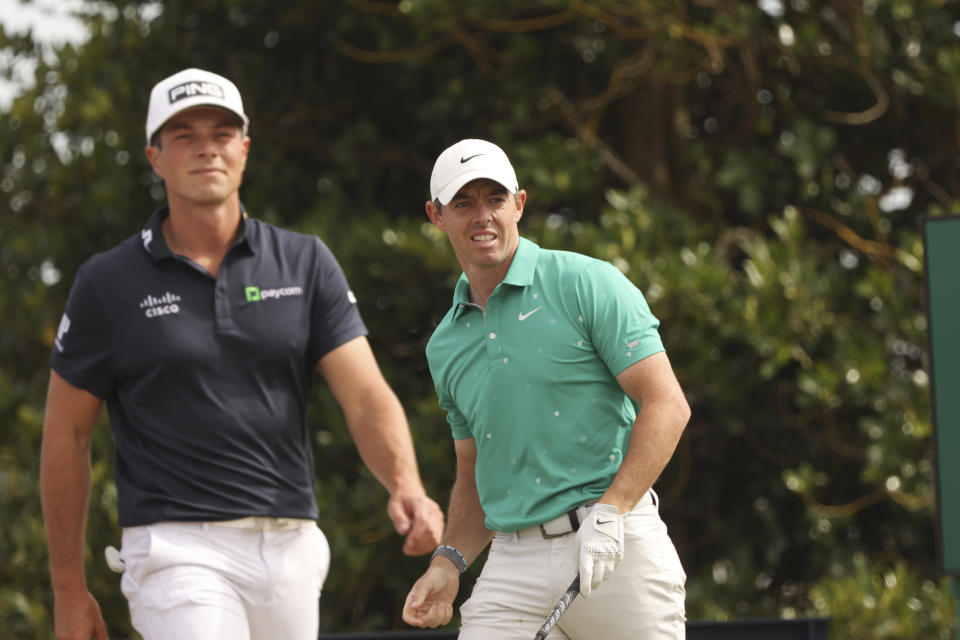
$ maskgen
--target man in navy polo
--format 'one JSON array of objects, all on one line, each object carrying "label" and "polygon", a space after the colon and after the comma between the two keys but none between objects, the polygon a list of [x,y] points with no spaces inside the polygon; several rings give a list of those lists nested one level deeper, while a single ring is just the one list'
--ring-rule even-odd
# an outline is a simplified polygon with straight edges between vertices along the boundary
[{"label": "man in navy polo", "polygon": [[423,490],[403,409],[379,370],[347,280],[329,249],[316,237],[289,232],[246,216],[238,192],[249,151],[248,122],[237,87],[225,77],[191,68],[162,80],[152,90],[146,126],[147,157],[165,185],[169,203],[151,216],[141,233],[87,261],[78,271],[52,352],[41,460],[42,499],[55,601],[55,627],[58,638],[108,638],[97,602],[87,588],[83,566],[85,518],[90,488],[90,444],[95,421],[105,401],[116,445],[115,472],[123,549],[108,548],[108,563],[123,574],[122,589],[129,602],[133,624],[146,640],[220,638],[315,640],[318,630],[317,600],[329,565],[329,547],[316,522],[313,463],[305,414],[312,373],[319,370],[337,399],[364,462],[390,493],[387,510],[398,532],[406,535],[404,553],[420,555],[436,547],[442,528],[442,512]]}]

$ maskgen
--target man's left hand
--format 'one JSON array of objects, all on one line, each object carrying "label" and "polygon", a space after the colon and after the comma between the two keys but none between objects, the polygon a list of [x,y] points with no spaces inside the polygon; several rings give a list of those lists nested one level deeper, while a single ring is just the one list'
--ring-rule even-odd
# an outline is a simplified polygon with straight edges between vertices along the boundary
[{"label": "man's left hand", "polygon": [[577,532],[581,591],[584,596],[589,596],[593,589],[597,588],[603,580],[609,578],[624,556],[624,539],[622,518],[617,507],[607,504],[597,503],[590,511]]},{"label": "man's left hand", "polygon": [[407,536],[402,551],[407,555],[421,555],[432,552],[439,544],[444,526],[444,519],[442,511],[437,503],[425,495],[395,493],[387,503],[387,511],[398,533]]}]

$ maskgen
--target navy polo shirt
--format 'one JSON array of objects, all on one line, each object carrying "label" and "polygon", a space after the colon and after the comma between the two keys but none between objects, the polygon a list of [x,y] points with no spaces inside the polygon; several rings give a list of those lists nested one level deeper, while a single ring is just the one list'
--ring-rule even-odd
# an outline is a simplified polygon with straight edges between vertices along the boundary
[{"label": "navy polo shirt", "polygon": [[161,521],[213,521],[252,516],[316,518],[313,461],[306,419],[308,392],[317,362],[332,349],[367,333],[348,283],[332,253],[318,237],[291,232],[244,216],[237,239],[224,258],[216,278],[189,259],[172,254],[161,233],[161,224],[170,211],[165,207],[154,213],[141,233],[86,261],[77,273],[52,352],[51,365],[60,377],[106,401],[116,448],[115,468],[120,526],[135,526]]}]

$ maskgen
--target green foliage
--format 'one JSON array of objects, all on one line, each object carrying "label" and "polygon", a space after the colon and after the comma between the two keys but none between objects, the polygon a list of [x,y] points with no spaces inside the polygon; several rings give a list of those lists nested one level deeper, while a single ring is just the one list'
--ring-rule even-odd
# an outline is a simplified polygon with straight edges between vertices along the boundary
[{"label": "green foliage", "polygon": [[811,599],[817,615],[834,617],[832,634],[836,637],[858,637],[882,640],[889,638],[923,638],[948,640],[955,637],[955,633],[943,620],[945,614],[956,606],[946,579],[936,582],[929,579],[920,579],[905,563],[899,562],[892,566],[885,567],[880,563],[870,564],[863,554],[857,553],[847,565],[832,568],[830,577],[825,578],[811,590]]},{"label": "green foliage", "polygon": [[[0,342],[0,487],[5,525],[0,535],[0,627],[16,638],[49,638],[51,605],[38,495],[37,471],[48,354],[73,276],[83,260],[137,232],[165,194],[143,157],[143,123],[149,89],[157,79],[188,65],[231,75],[247,100],[253,145],[241,197],[252,216],[323,237],[341,262],[359,299],[379,363],[408,410],[425,485],[444,504],[453,476],[453,447],[427,371],[422,347],[447,307],[459,271],[445,237],[428,224],[423,208],[432,161],[446,145],[466,136],[488,137],[507,148],[529,197],[521,232],[546,247],[576,250],[612,261],[642,288],[658,318],[672,363],[693,407],[693,419],[659,485],[664,514],[688,572],[688,616],[695,619],[828,615],[845,638],[941,638],[956,633],[956,614],[937,567],[920,216],[960,213],[957,146],[960,81],[955,2],[880,0],[858,3],[764,3],[721,3],[432,0],[261,3],[253,0],[147,2],[116,0],[91,4],[89,42],[45,56],[33,40],[0,34],[1,57],[37,60],[36,82],[0,120],[0,307],[5,320]],[[426,561],[405,556],[384,512],[386,494],[361,464],[331,394],[319,382],[311,404],[321,525],[332,543],[333,563],[320,606],[324,632],[405,628],[398,615],[407,591]],[[94,443],[87,574],[114,636],[133,636],[117,579],[102,562],[102,548],[118,542],[109,430],[103,417]]]}]

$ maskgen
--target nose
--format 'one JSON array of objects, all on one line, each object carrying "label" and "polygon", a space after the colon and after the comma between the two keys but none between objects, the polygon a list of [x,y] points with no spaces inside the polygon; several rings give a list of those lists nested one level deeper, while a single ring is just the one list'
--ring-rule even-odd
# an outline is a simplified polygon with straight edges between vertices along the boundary
[{"label": "nose", "polygon": [[211,155],[216,155],[216,143],[213,135],[205,135],[198,138],[196,152],[198,156],[205,157]]},{"label": "nose", "polygon": [[475,218],[477,221],[484,222],[491,220],[493,218],[494,208],[491,204],[481,201],[475,208]]}]

